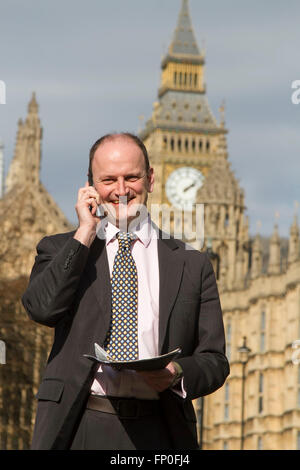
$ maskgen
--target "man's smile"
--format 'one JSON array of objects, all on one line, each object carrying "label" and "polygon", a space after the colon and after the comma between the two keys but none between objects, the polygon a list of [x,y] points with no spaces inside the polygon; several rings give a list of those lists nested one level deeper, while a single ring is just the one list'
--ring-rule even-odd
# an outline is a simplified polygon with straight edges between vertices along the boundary
[{"label": "man's smile", "polygon": [[122,197],[119,199],[114,200],[110,201],[113,205],[120,205],[118,204],[128,205],[129,202],[135,198],[134,196],[129,198],[125,197]]}]

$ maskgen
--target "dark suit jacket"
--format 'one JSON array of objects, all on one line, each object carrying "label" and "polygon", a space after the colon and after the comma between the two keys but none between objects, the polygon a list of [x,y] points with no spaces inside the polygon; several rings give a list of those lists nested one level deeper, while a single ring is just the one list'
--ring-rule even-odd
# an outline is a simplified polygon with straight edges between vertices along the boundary
[{"label": "dark suit jacket", "polygon": [[[96,237],[90,249],[73,238],[75,231],[43,238],[37,247],[37,255],[28,287],[22,298],[23,304],[31,319],[39,323],[55,328],[55,339],[37,396],[38,405],[32,449],[68,449],[86,404],[97,365],[85,358],[83,354],[93,354],[94,342],[103,345],[110,324],[111,306],[111,297],[109,267],[104,241]],[[229,372],[229,366],[225,354],[225,345],[222,315],[214,273],[207,254],[185,249],[185,245],[179,240],[159,238],[158,243],[160,282],[159,315],[159,353],[163,354],[178,347],[183,351],[177,362],[182,366],[187,397],[184,401],[169,389],[161,394],[163,409],[172,436],[174,449],[197,449],[196,434],[196,418],[191,400],[211,393],[222,386]]]}]

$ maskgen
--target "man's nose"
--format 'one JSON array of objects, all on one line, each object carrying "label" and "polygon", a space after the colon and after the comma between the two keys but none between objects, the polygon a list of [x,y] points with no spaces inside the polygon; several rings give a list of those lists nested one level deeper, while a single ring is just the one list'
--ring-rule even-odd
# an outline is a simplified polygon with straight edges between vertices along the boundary
[{"label": "man's nose", "polygon": [[117,188],[116,188],[118,196],[123,196],[127,195],[129,191],[129,187],[126,184],[126,182],[124,178],[119,178],[117,184]]}]

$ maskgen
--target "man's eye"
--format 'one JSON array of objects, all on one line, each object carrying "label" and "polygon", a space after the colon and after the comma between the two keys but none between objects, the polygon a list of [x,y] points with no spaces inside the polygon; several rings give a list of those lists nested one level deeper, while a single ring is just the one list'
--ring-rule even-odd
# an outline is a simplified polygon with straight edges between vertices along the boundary
[{"label": "man's eye", "polygon": [[128,176],[127,178],[126,176],[126,181],[131,182],[135,182],[140,178],[137,176]]},{"label": "man's eye", "polygon": [[114,181],[111,179],[105,179],[100,181],[104,184],[112,184]]}]

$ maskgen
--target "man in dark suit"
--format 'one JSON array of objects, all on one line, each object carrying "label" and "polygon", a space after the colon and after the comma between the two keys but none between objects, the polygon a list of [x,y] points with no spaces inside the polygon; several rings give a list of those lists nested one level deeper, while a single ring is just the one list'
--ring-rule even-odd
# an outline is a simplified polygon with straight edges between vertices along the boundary
[{"label": "man in dark suit", "polygon": [[[116,134],[103,137],[94,144],[90,152],[89,183],[79,190],[76,208],[79,223],[77,231],[43,238],[37,247],[37,255],[28,287],[22,298],[23,304],[31,318],[36,322],[55,328],[55,339],[37,396],[38,405],[32,449],[197,449],[196,420],[191,400],[211,393],[222,386],[229,372],[229,366],[225,354],[224,330],[218,292],[212,267],[207,255],[187,248],[183,242],[165,237],[154,226],[149,217],[139,217],[146,206],[148,193],[153,192],[154,176],[145,147],[137,137],[130,134]],[[152,371],[119,371],[90,361],[84,354],[94,354],[94,342],[111,351],[114,344],[113,336],[116,332],[114,308],[121,280],[116,275],[116,264],[120,263],[122,236],[134,233],[126,255],[125,268],[132,267],[136,292],[134,333],[126,331],[137,350],[136,358],[143,359],[167,353],[180,346],[182,354],[163,369]],[[107,210],[107,217],[100,219],[97,209],[99,204]],[[121,332],[126,329],[126,321],[121,318]]]}]

